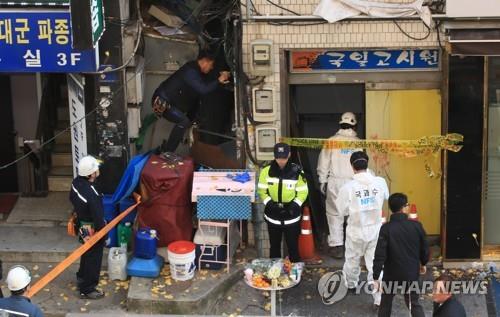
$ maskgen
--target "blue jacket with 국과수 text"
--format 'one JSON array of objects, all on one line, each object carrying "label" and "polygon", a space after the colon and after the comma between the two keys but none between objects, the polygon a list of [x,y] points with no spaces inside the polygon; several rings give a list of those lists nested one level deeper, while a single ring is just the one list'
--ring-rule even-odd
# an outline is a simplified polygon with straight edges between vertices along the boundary
[{"label": "blue jacket with \uad6d\uacfc\uc218 text", "polygon": [[0,315],[5,312],[7,312],[8,316],[17,317],[44,317],[43,313],[39,307],[31,302],[29,298],[23,296],[17,295],[13,295],[7,298],[0,298]]}]

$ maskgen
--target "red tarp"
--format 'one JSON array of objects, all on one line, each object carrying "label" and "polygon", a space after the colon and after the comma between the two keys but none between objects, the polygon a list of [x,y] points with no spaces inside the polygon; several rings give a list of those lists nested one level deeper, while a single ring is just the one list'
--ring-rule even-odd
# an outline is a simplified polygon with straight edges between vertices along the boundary
[{"label": "red tarp", "polygon": [[141,191],[143,203],[138,206],[138,223],[140,228],[147,227],[157,230],[159,236],[158,247],[165,247],[170,243],[179,240],[191,240],[193,227],[192,224],[192,205],[190,196],[193,176],[194,165],[191,158],[185,158],[182,163],[173,163],[169,162],[159,155],[151,155],[142,172],[141,179]]}]

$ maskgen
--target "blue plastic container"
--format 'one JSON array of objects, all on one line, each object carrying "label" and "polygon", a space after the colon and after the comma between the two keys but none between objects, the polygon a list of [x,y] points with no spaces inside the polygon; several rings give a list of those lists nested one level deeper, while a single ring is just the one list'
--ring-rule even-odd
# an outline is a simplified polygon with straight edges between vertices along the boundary
[{"label": "blue plastic container", "polygon": [[116,247],[118,246],[118,238],[117,231],[116,227],[113,227],[108,233],[107,237],[105,241],[105,245],[107,248]]},{"label": "blue plastic container", "polygon": [[[204,245],[196,244],[196,258],[195,263],[197,267],[199,263],[201,267],[198,269],[205,269],[218,270],[222,268],[222,267],[227,265],[225,263],[221,263],[207,262],[208,261],[222,261],[220,262],[226,261],[227,255],[227,245],[214,246],[216,245]],[[202,257],[201,254],[204,248],[204,254]],[[200,263],[199,260],[201,255],[201,259]]]},{"label": "blue plastic container", "polygon": [[137,231],[135,236],[134,255],[136,257],[147,259],[151,259],[155,257],[157,253],[157,235],[156,231],[148,228],[142,228]]},{"label": "blue plastic container", "polygon": [[164,258],[158,255],[157,255],[151,259],[147,259],[139,258],[135,257],[131,259],[127,266],[127,274],[130,276],[152,278],[159,277],[164,262]]},{"label": "blue plastic container", "polygon": [[[119,213],[123,212],[125,210],[131,206],[135,204],[135,203],[134,199],[130,198],[123,199],[125,200],[120,201],[119,208]],[[120,223],[124,223],[129,222],[132,224],[134,223],[137,213],[137,208],[133,208],[135,209],[125,217]]]},{"label": "blue plastic container", "polygon": [[110,221],[114,219],[118,214],[117,206],[116,204],[112,204],[112,195],[103,195],[103,199],[104,215],[105,220],[109,222]]},{"label": "blue plastic container", "polygon": [[[104,217],[107,222],[109,222],[113,220],[118,214],[117,206],[118,205],[110,203],[112,202],[112,195],[103,195],[103,199]],[[117,232],[116,227],[109,231],[108,235],[105,241],[106,241],[106,247],[110,248],[112,247],[116,247],[118,244]]]}]

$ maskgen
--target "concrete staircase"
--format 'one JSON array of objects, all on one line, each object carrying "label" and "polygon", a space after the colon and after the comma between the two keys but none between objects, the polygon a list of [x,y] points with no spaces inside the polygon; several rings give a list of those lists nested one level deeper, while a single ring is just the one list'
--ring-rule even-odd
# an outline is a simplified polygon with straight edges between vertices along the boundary
[{"label": "concrete staircase", "polygon": [[69,115],[69,107],[64,101],[61,106],[57,108],[57,115],[58,117],[57,128],[54,132],[54,136],[64,131],[61,135],[56,138],[51,157],[52,164],[48,177],[48,183],[49,191],[69,191],[73,176],[72,156],[71,147],[71,135],[70,130],[63,131],[70,126]]}]

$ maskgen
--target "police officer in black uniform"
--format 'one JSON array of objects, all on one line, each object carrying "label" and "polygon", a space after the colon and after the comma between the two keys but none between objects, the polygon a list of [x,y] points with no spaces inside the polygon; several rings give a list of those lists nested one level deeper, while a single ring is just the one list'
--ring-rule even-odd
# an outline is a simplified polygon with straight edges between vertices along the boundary
[{"label": "police officer in black uniform", "polygon": [[[78,217],[78,230],[80,242],[84,242],[90,238],[93,234],[101,229],[105,226],[103,202],[101,196],[92,184],[99,175],[99,163],[93,156],[86,156],[81,159],[78,165],[78,176],[73,180],[70,195],[70,200]],[[96,288],[98,284],[99,279],[105,241],[102,239],[81,256],[79,271],[77,273],[77,279],[80,292],[80,297],[84,299],[98,299],[103,297],[104,293]]]},{"label": "police officer in black uniform", "polygon": [[299,262],[300,258],[298,248],[298,240],[300,233],[300,223],[302,212],[302,206],[307,198],[308,194],[308,186],[301,167],[298,165],[289,161],[290,155],[290,148],[288,144],[282,143],[277,143],[274,148],[274,155],[275,159],[270,165],[263,168],[259,174],[258,193],[265,206],[264,217],[268,225],[268,230],[270,242],[270,258],[281,258],[281,245],[282,237],[284,234],[291,262]]},{"label": "police officer in black uniform", "polygon": [[206,77],[212,70],[214,66],[214,57],[206,52],[202,52],[196,61],[192,61],[185,64],[178,70],[159,85],[153,95],[152,102],[153,112],[176,124],[166,142],[164,141],[161,147],[162,151],[174,152],[183,138],[185,131],[191,127],[191,122],[195,119],[200,96],[207,94],[217,89],[220,84],[227,83],[230,75],[228,71],[223,71],[216,80],[209,81]]}]

